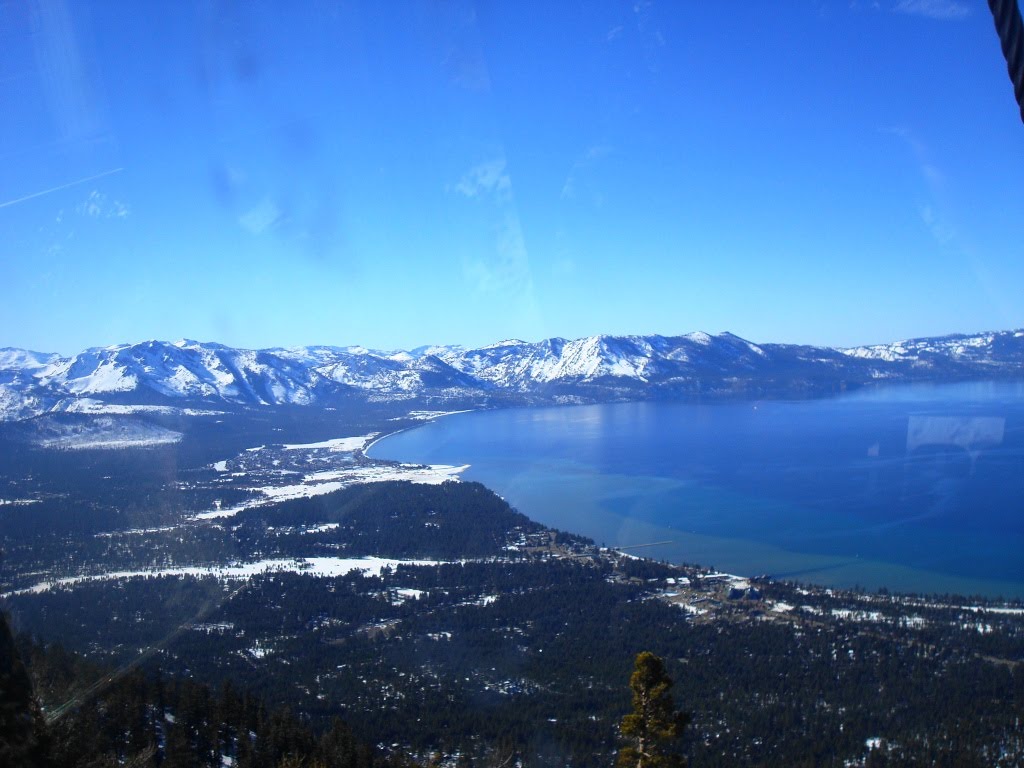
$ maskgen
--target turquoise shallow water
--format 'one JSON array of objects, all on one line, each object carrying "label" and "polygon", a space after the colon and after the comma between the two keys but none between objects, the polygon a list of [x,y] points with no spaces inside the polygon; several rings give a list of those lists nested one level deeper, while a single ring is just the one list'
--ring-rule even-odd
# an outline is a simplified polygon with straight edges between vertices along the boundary
[{"label": "turquoise shallow water", "polygon": [[456,415],[380,440],[370,451],[374,457],[425,463],[471,464],[465,478],[482,481],[535,520],[620,547],[658,543],[631,551],[655,557],[704,564],[743,574],[767,574],[823,584],[912,591],[1024,597],[1024,385],[1011,382],[954,385],[907,385],[819,400],[710,403],[642,403],[501,410]]}]

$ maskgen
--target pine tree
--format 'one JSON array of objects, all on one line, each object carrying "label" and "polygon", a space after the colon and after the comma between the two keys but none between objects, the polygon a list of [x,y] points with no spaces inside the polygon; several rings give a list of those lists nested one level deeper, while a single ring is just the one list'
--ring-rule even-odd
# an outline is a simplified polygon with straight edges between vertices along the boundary
[{"label": "pine tree", "polygon": [[31,680],[18,652],[4,616],[0,613],[0,764],[6,768],[43,765],[46,748],[45,728],[39,708],[34,698]]},{"label": "pine tree", "polygon": [[673,682],[666,672],[662,659],[652,653],[644,651],[637,655],[633,674],[630,679],[633,711],[623,718],[620,729],[627,744],[619,753],[617,764],[618,768],[682,768],[686,764],[684,758],[676,751],[678,743],[689,721],[689,715],[676,711],[670,690]]}]

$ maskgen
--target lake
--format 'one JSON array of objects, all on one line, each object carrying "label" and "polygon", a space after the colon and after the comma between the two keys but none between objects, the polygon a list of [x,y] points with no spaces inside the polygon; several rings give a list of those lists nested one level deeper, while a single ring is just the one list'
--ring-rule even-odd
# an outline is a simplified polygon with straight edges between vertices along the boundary
[{"label": "lake", "polygon": [[829,399],[692,403],[655,402],[497,410],[454,415],[380,440],[370,450],[373,457],[420,463],[471,464],[463,478],[483,482],[532,519],[639,555],[711,566],[741,575],[768,575],[819,584],[912,592],[1024,597],[1024,383],[982,383],[949,385],[907,385],[873,389]]}]

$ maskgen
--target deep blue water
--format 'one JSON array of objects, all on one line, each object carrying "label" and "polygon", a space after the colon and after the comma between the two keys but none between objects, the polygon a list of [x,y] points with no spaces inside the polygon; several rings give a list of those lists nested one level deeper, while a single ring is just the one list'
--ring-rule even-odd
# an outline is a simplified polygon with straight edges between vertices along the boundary
[{"label": "deep blue water", "polygon": [[707,565],[742,574],[770,574],[814,583],[923,592],[1024,596],[1024,384],[979,383],[956,385],[907,385],[818,400],[708,403],[643,403],[502,410],[450,416],[379,441],[371,450],[374,457],[425,463],[471,464],[465,476],[488,485],[533,519],[616,546],[671,542],[629,550],[637,554]]}]

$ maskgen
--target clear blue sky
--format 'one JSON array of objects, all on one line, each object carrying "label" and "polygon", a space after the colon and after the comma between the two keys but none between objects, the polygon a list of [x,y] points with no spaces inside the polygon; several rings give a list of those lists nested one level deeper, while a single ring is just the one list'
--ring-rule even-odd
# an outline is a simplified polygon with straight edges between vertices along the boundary
[{"label": "clear blue sky", "polygon": [[757,3],[653,2],[145,2],[40,0],[0,3],[0,344],[67,353],[93,346],[152,338],[213,340],[237,346],[360,344],[380,348],[611,333],[732,332],[756,340],[848,345],[914,336],[1024,326],[1024,134],[990,16],[983,2],[920,0]]}]

